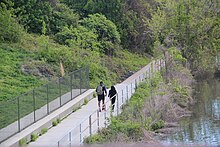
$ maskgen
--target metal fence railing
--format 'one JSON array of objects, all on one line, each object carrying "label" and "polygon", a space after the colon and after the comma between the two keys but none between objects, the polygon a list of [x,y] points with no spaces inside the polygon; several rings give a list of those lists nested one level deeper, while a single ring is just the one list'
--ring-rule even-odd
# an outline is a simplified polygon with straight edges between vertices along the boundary
[{"label": "metal fence railing", "polygon": [[122,106],[128,102],[134,92],[141,82],[145,81],[152,78],[154,75],[154,73],[160,70],[165,66],[165,62],[162,60],[157,60],[156,62],[152,62],[148,68],[144,71],[143,72],[136,76],[136,78],[125,84],[120,84],[116,85],[116,88],[118,92],[116,96],[115,109],[115,111],[111,112],[111,101],[108,99],[105,103],[107,110],[101,113],[96,110],[92,111],[89,117],[84,120],[82,120],[80,124],[76,126],[71,130],[57,142],[57,146],[60,147],[70,147],[73,145],[81,145],[83,142],[84,138],[92,135],[96,133],[100,128],[107,127],[109,123],[109,121],[108,121],[111,116],[115,116],[119,115],[122,111]]},{"label": "metal fence railing", "polygon": [[76,97],[84,92],[89,89],[89,67],[84,68],[80,69],[69,74],[63,77],[51,81],[45,85],[34,89],[24,94],[23,94],[16,98],[5,101],[0,101],[0,143],[2,142],[11,136],[19,132],[29,126],[35,122],[51,113],[53,111],[57,109]]}]

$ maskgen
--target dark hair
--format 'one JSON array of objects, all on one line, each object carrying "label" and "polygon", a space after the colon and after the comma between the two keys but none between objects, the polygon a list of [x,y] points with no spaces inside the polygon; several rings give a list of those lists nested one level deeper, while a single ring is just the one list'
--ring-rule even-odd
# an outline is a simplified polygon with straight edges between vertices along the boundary
[{"label": "dark hair", "polygon": [[115,87],[113,86],[111,86],[111,90],[115,90]]}]

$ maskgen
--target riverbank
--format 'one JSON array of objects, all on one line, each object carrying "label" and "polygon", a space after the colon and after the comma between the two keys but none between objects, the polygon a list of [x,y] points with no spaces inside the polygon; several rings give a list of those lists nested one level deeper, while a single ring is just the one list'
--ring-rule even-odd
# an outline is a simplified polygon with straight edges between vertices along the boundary
[{"label": "riverbank", "polygon": [[161,81],[157,89],[155,89],[152,93],[152,98],[145,102],[145,106],[144,107],[143,112],[148,114],[148,116],[159,119],[159,118],[163,120],[165,122],[163,128],[158,129],[151,132],[149,134],[153,139],[154,137],[154,141],[159,142],[157,139],[158,138],[170,135],[178,131],[179,126],[178,121],[185,117],[190,117],[192,112],[191,112],[189,108],[190,106],[194,104],[194,101],[192,97],[192,88],[194,80],[189,70],[180,66],[178,68],[172,71],[172,79],[169,79],[169,82],[165,81]]},{"label": "riverbank", "polygon": [[136,142],[141,142],[160,145],[159,139],[158,141],[156,136],[168,135],[172,133],[177,130],[178,122],[182,117],[191,115],[189,109],[188,105],[193,104],[193,100],[191,96],[192,92],[192,86],[193,78],[190,73],[190,71],[182,67],[179,67],[173,70],[172,79],[166,80],[160,75],[164,75],[165,72],[159,73],[139,86],[128,103],[123,106],[123,111],[120,116],[114,117],[110,119],[111,124],[106,128],[100,130],[98,134],[89,137],[85,139],[85,144],[103,144],[117,142],[123,143]]}]

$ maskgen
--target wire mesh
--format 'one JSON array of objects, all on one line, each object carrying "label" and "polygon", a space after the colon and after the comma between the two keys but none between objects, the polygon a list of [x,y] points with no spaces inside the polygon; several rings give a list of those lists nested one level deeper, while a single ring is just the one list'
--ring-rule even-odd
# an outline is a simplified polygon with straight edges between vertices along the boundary
[{"label": "wire mesh", "polygon": [[0,101],[0,143],[6,139],[40,119],[44,117],[68,102],[83,92],[89,89],[89,79],[88,75],[90,70],[86,67],[78,70],[72,73],[61,78],[56,79],[51,81],[47,84],[32,90],[16,98],[5,101]]}]

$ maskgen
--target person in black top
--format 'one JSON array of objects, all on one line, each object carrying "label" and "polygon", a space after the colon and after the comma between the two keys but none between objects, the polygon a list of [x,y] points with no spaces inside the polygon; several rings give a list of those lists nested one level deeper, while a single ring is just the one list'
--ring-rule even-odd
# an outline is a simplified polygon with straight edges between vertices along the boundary
[{"label": "person in black top", "polygon": [[114,86],[111,86],[111,89],[109,91],[108,97],[111,99],[112,111],[114,111],[114,109],[116,97],[117,92]]},{"label": "person in black top", "polygon": [[98,102],[99,112],[101,112],[101,107],[100,104],[102,100],[102,110],[105,110],[105,96],[107,95],[107,91],[105,86],[102,81],[101,81],[99,85],[97,86],[96,91],[96,92],[98,96]]}]

